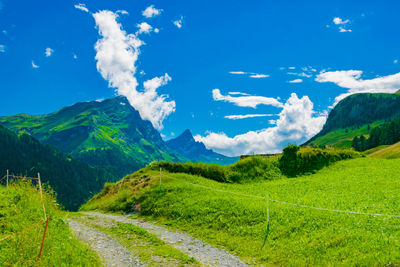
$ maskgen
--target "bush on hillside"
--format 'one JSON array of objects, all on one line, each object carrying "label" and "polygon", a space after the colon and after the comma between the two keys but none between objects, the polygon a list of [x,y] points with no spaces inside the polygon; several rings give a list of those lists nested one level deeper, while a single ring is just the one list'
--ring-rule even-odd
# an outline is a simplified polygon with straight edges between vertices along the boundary
[{"label": "bush on hillside", "polygon": [[279,166],[281,171],[288,176],[293,177],[300,174],[309,173],[313,173],[317,170],[329,165],[334,162],[341,160],[362,157],[360,153],[352,150],[346,149],[341,150],[337,149],[324,149],[308,147],[301,148],[296,145],[289,145],[283,150],[283,154],[279,161]]},{"label": "bush on hillside", "polygon": [[215,164],[197,163],[188,162],[184,163],[177,163],[163,162],[151,164],[149,168],[156,169],[160,168],[172,173],[184,173],[201,176],[210,179],[221,182],[247,182],[257,180],[270,180],[275,179],[281,176],[279,168],[278,157],[272,157],[270,158],[258,156],[252,156],[240,160],[233,165],[223,166]]},{"label": "bush on hillside", "polygon": [[207,178],[217,181],[222,182],[226,182],[228,181],[225,174],[225,167],[220,165],[214,164],[196,163],[188,162],[184,163],[180,163],[160,162],[157,166],[172,173],[184,173],[201,176]]},{"label": "bush on hillside", "polygon": [[227,176],[229,181],[236,182],[243,182],[255,180],[273,180],[281,177],[281,171],[279,170],[279,166],[278,157],[271,157],[251,156],[240,160],[234,164],[227,167],[228,171]]}]

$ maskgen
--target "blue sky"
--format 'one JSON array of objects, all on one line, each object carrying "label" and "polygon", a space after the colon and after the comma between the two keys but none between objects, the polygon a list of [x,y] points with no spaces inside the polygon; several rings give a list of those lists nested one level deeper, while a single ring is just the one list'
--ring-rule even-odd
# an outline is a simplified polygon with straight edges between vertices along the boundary
[{"label": "blue sky", "polygon": [[0,92],[1,96],[0,115],[10,115],[18,113],[40,114],[52,112],[77,102],[109,98],[119,94],[126,95],[134,107],[159,130],[166,139],[177,135],[187,128],[191,129],[197,139],[216,151],[228,155],[276,152],[289,143],[302,143],[320,130],[332,106],[348,94],[360,92],[394,92],[400,88],[400,42],[398,12],[400,5],[398,1],[158,1],[34,1],[0,0]]}]

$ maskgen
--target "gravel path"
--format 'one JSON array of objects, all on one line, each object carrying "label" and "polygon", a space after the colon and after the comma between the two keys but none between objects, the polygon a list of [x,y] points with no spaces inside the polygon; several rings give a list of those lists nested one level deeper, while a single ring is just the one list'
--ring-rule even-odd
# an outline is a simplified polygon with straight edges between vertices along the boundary
[{"label": "gravel path", "polygon": [[170,231],[163,227],[155,225],[151,223],[136,219],[131,219],[124,216],[108,215],[99,213],[87,212],[84,214],[100,218],[109,219],[124,223],[129,223],[142,228],[156,235],[161,239],[173,246],[184,253],[194,258],[204,265],[211,266],[249,266],[241,261],[238,257],[231,254],[224,249],[216,248],[206,244],[199,240],[192,237],[187,234],[183,233]]},{"label": "gravel path", "polygon": [[90,245],[91,249],[98,253],[98,254],[102,259],[105,266],[145,266],[136,258],[128,250],[115,240],[108,235],[101,232],[85,225],[77,222],[71,219],[68,220],[71,229],[74,234],[78,239],[86,242]]}]

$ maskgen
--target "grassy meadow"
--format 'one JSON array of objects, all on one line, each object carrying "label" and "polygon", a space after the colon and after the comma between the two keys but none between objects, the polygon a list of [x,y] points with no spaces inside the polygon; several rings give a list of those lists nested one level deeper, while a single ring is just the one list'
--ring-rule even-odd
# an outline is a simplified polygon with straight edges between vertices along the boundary
[{"label": "grassy meadow", "polygon": [[[49,193],[44,193],[44,199],[46,212],[49,217],[49,222],[45,241],[41,258],[40,266],[100,266],[101,264],[97,254],[74,238],[69,229],[68,223],[64,218],[66,214],[58,208],[54,197]],[[0,239],[7,236],[24,230],[44,221],[44,216],[41,199],[38,189],[33,187],[28,182],[14,182],[7,187],[0,185]],[[35,266],[43,236],[44,224],[2,241],[0,241],[0,266]]]},{"label": "grassy meadow", "polygon": [[[289,178],[283,176],[278,179],[241,183],[222,183],[199,176],[182,173],[169,173],[164,170],[160,191],[159,172],[150,168],[143,169],[114,184],[107,184],[104,190],[83,206],[81,210],[99,210],[105,212],[130,212],[135,210],[136,203],[141,205],[141,216],[176,229],[179,229],[212,244],[226,249],[239,256],[248,263],[270,265],[396,265],[400,264],[400,217],[359,215],[312,209],[275,202],[275,200],[322,208],[384,214],[400,214],[400,186],[398,174],[400,170],[400,160],[386,160],[367,158],[359,158],[337,162],[313,174]],[[267,228],[267,205],[265,196],[268,192],[269,200],[270,231],[262,248]]]}]

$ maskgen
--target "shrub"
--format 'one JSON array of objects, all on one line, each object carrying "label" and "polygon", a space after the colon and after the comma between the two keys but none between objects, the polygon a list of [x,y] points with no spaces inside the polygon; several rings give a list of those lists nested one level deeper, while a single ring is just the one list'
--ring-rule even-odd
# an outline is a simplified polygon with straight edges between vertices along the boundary
[{"label": "shrub", "polygon": [[302,148],[298,146],[294,145],[289,145],[283,150],[283,154],[279,161],[279,166],[282,172],[283,173],[291,177],[301,174],[308,173],[313,173],[317,170],[329,165],[334,162],[345,159],[349,159],[353,158],[362,157],[360,153],[352,150],[346,149],[342,150],[336,149],[326,149],[306,147]]},{"label": "shrub", "polygon": [[243,159],[230,166],[227,176],[229,181],[236,182],[243,182],[255,180],[271,180],[276,179],[281,177],[281,173],[279,169],[278,161],[278,157],[271,157],[251,156]]},{"label": "shrub", "polygon": [[157,164],[159,165],[153,164],[150,165],[151,168],[159,167],[173,173],[186,173],[200,176],[221,182],[228,182],[225,173],[225,167],[220,165],[215,164],[195,163],[190,162],[184,163],[179,163],[161,162]]}]

